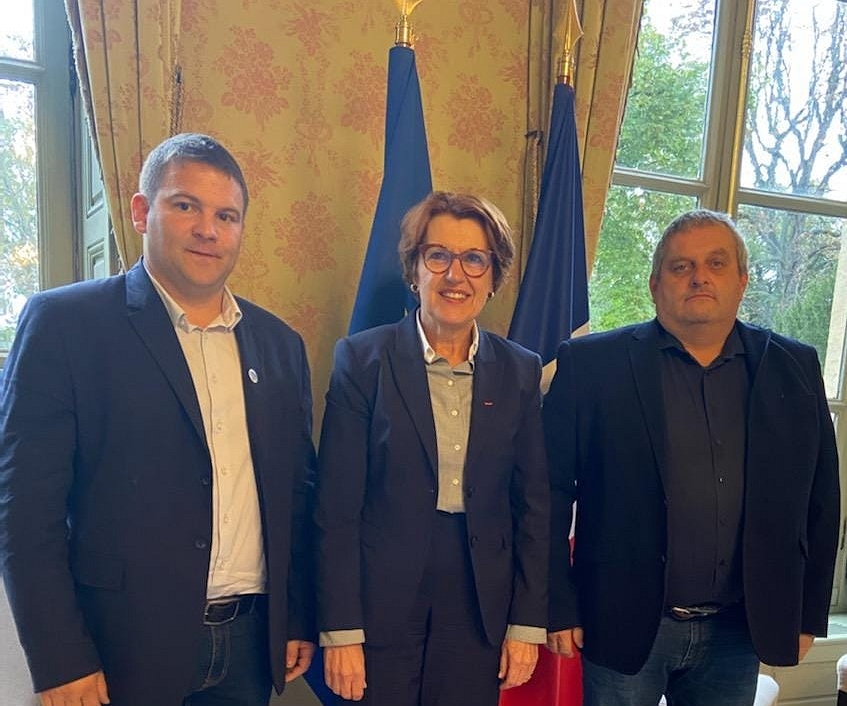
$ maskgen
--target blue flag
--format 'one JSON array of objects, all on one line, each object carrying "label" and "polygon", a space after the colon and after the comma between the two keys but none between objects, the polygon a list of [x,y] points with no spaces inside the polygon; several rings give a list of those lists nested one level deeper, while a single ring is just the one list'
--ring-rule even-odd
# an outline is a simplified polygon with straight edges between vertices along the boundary
[{"label": "blue flag", "polygon": [[540,354],[545,365],[555,359],[558,344],[589,320],[581,174],[576,130],[573,87],[560,83],[555,86],[548,145],[531,248],[510,327],[507,337]]},{"label": "blue flag", "polygon": [[416,303],[403,281],[397,248],[400,237],[400,223],[406,212],[433,190],[422,105],[414,51],[408,47],[393,46],[389,53],[383,178],[349,328],[351,334],[377,325],[399,321]]}]

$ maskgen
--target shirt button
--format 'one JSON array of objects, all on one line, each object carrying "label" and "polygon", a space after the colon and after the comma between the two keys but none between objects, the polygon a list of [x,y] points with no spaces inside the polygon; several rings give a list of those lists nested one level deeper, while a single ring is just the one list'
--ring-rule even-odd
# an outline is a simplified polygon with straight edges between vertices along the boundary
[{"label": "shirt button", "polygon": [[454,381],[452,380],[448,380],[447,383],[448,386],[452,387],[454,385]]},{"label": "shirt button", "polygon": [[719,483],[722,484],[724,483],[724,479],[723,477],[719,477],[718,480]]},{"label": "shirt button", "polygon": [[229,516],[227,515],[225,515],[223,519],[224,524],[229,524],[230,520]]},{"label": "shirt button", "polygon": [[460,451],[461,449],[461,445],[459,444],[455,444],[454,446],[454,450],[456,451]]},{"label": "shirt button", "polygon": [[459,480],[455,478],[451,481],[453,486],[458,486],[459,484]]},{"label": "shirt button", "polygon": [[216,431],[220,432],[223,428],[223,423],[219,421],[217,423],[216,421],[215,427]]},{"label": "shirt button", "polygon": [[451,410],[450,415],[454,417],[458,416],[458,411],[454,409],[455,410]]},{"label": "shirt button", "polygon": [[228,475],[228,469],[226,466],[222,466],[220,470],[221,475],[225,476]]}]

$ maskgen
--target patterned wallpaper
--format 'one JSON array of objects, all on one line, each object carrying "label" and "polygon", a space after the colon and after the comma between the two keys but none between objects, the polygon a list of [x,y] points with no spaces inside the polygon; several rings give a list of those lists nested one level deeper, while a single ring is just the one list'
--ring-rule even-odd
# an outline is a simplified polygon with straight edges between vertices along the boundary
[{"label": "patterned wallpaper", "polygon": [[[387,61],[398,13],[392,0],[182,0],[178,44],[183,93],[181,130],[206,131],[220,138],[241,161],[251,192],[244,249],[231,283],[234,290],[279,314],[304,335],[312,362],[318,423],[335,340],[346,333],[381,179]],[[542,52],[538,26],[547,4],[520,0],[424,0],[411,16],[417,39],[415,45],[435,188],[468,191],[487,196],[501,207],[520,238],[528,109],[529,57]],[[516,295],[517,272],[483,314],[483,324],[502,334],[507,328]]]}]

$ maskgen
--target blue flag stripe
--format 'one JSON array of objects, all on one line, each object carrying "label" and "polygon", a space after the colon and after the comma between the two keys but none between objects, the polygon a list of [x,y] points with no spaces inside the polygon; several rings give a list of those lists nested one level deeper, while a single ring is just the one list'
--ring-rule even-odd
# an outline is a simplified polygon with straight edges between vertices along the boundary
[{"label": "blue flag stripe", "polygon": [[423,199],[432,189],[432,183],[421,97],[414,52],[411,48],[394,46],[389,53],[384,166],[383,178],[348,333],[400,320],[413,302],[403,281],[397,250],[400,234],[400,223],[407,210]]},{"label": "blue flag stripe", "polygon": [[581,175],[575,118],[573,89],[565,84],[557,84],[554,90],[549,142],[540,191],[538,209],[530,252],[509,331],[509,338],[540,354],[545,365],[554,359],[559,342],[567,338],[589,320]]}]

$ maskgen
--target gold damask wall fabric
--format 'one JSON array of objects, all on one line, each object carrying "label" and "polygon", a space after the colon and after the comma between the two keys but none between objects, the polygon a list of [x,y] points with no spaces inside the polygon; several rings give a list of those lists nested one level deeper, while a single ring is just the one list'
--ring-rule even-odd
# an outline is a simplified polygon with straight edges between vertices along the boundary
[{"label": "gold damask wall fabric", "polygon": [[[79,64],[84,66],[109,204],[122,263],[128,268],[140,255],[140,237],[133,231],[127,208],[144,155],[173,131],[199,131],[218,137],[235,155],[244,169],[251,197],[241,258],[230,282],[235,291],[280,315],[304,335],[312,365],[317,417],[319,421],[335,341],[346,333],[381,180],[387,61],[398,13],[394,0],[66,0]],[[423,0],[411,17],[435,189],[469,191],[488,197],[505,212],[521,244],[530,222],[539,154],[526,134],[546,130],[552,81],[552,21],[561,0]],[[520,277],[519,269],[483,313],[483,325],[502,334],[508,329]],[[591,0],[587,5],[634,4],[636,0]]]}]

